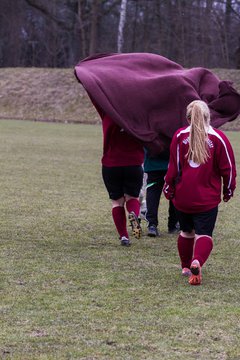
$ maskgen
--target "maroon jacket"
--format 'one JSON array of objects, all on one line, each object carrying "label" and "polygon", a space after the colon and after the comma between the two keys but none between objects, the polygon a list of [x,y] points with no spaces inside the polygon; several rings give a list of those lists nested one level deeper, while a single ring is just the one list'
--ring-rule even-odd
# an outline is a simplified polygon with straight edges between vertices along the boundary
[{"label": "maroon jacket", "polygon": [[148,53],[125,53],[123,54],[106,54],[94,55],[79,62],[75,68],[76,76],[88,93],[96,108],[111,117],[119,126],[142,142],[152,155],[156,155],[169,148],[172,137],[176,130],[187,125],[186,118],[186,108],[191,101],[201,99],[208,104],[211,114],[211,125],[217,128],[228,121],[234,120],[240,114],[240,96],[228,81],[221,81],[210,71],[204,68],[185,69],[180,65],[162,56]]},{"label": "maroon jacket", "polygon": [[144,160],[144,152],[142,144],[135,138],[129,134],[121,128],[107,116],[105,115],[102,120],[103,134],[103,151],[102,164],[107,167],[123,166],[142,165]]},{"label": "maroon jacket", "polygon": [[165,179],[164,194],[168,199],[170,194],[174,194],[172,201],[177,209],[186,213],[196,213],[208,211],[217,206],[221,201],[221,193],[227,199],[232,196],[236,185],[236,171],[234,155],[231,144],[223,132],[215,129],[210,126],[208,133],[208,142],[210,157],[205,164],[196,164],[187,160],[186,156],[189,146],[189,127],[182,128],[175,133],[171,143],[169,167]]}]

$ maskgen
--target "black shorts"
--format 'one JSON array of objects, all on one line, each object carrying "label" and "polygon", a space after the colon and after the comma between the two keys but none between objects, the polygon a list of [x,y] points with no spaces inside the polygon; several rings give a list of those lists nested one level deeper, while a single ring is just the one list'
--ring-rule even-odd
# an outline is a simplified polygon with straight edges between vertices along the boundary
[{"label": "black shorts", "polygon": [[143,183],[143,170],[142,166],[130,166],[112,167],[108,167],[102,166],[102,175],[104,183],[109,194],[109,199],[116,200],[122,197],[126,194],[133,197],[138,197]]},{"label": "black shorts", "polygon": [[184,232],[192,232],[193,229],[197,235],[205,235],[212,236],[216,221],[218,212],[218,206],[206,212],[204,212],[191,214],[176,210],[177,211],[177,215],[180,225],[180,229]]}]

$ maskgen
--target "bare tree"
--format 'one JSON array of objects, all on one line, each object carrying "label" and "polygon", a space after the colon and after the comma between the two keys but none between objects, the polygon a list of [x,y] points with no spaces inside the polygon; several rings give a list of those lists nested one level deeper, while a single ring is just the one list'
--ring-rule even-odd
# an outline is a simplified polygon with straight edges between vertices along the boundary
[{"label": "bare tree", "polygon": [[158,53],[182,64],[187,67],[197,66],[212,67],[239,67],[240,0],[123,0],[0,0],[0,66],[36,66],[69,67],[90,54],[101,52],[125,51],[130,52],[140,51]]},{"label": "bare tree", "polygon": [[82,56],[85,58],[87,55],[87,49],[86,38],[86,34],[84,25],[83,14],[83,7],[82,0],[78,0],[77,7],[77,17],[76,30],[74,31],[78,32],[78,28],[79,29],[81,44]]},{"label": "bare tree", "polygon": [[91,21],[90,40],[89,54],[93,54],[96,52],[97,38],[98,23],[99,9],[99,0],[93,0],[91,12]]},{"label": "bare tree", "polygon": [[136,45],[137,29],[137,23],[139,7],[139,1],[137,0],[135,2],[135,7],[133,11],[134,14],[133,19],[132,27],[133,31],[132,32],[132,36],[131,47],[132,51],[135,51]]},{"label": "bare tree", "polygon": [[126,17],[127,1],[128,0],[122,0],[121,2],[120,13],[120,17],[118,31],[118,37],[117,46],[119,54],[122,51],[124,40],[123,34]]}]

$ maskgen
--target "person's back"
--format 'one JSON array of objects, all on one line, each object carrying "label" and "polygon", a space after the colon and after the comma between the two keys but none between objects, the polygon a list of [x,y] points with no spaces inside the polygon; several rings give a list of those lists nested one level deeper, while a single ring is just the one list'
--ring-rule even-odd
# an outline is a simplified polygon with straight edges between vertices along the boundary
[{"label": "person's back", "polygon": [[187,118],[190,126],[178,130],[173,137],[170,150],[170,158],[169,167],[165,178],[164,193],[167,199],[172,200],[177,210],[181,231],[177,241],[179,255],[181,260],[182,271],[182,275],[189,276],[189,283],[192,285],[200,285],[202,282],[202,266],[207,260],[213,248],[213,243],[212,236],[216,221],[218,212],[218,205],[221,200],[221,196],[223,193],[223,199],[226,203],[233,195],[236,184],[236,170],[233,150],[227,137],[219,130],[214,129],[210,125],[210,111],[206,103],[200,100],[195,100],[188,105],[187,110]]},{"label": "person's back", "polygon": [[143,147],[139,141],[118,126],[109,116],[105,115],[102,120],[103,138],[102,177],[112,203],[112,215],[120,240],[122,246],[129,246],[131,243],[126,225],[126,209],[128,213],[128,218],[135,238],[140,238],[142,233],[141,227],[138,218],[140,210],[139,195],[142,186],[143,178],[143,171],[142,166],[144,155]]},{"label": "person's back", "polygon": [[[189,147],[188,141],[190,132],[190,126],[183,129],[181,129],[176,133],[173,141],[177,143],[179,157],[177,161],[178,163],[180,177],[175,186],[175,192],[174,203],[177,208],[182,211],[192,213],[197,212],[206,211],[218,205],[221,201],[221,195],[222,177],[225,178],[225,186],[227,192],[227,188],[235,188],[235,167],[232,149],[227,138],[223,132],[209,126],[207,133],[208,135],[208,146],[209,152],[207,161],[202,164],[195,163],[193,160],[188,160],[187,155]],[[172,172],[170,167],[168,175]]]},{"label": "person's back", "polygon": [[109,116],[105,115],[102,120],[103,136],[103,151],[102,164],[107,167],[118,166],[122,166],[141,165],[143,161],[144,153],[142,144],[135,138],[129,134],[123,129],[118,126]]}]

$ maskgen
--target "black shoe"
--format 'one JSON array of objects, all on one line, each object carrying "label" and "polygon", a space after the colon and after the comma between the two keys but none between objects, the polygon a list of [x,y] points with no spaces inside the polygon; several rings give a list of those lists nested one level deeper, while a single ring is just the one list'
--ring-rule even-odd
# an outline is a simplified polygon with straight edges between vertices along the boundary
[{"label": "black shoe", "polygon": [[148,228],[148,234],[146,234],[150,237],[157,237],[159,236],[159,232],[156,226],[157,225],[150,225]]},{"label": "black shoe", "polygon": [[180,229],[179,226],[176,225],[176,226],[169,228],[168,229],[168,233],[171,234],[175,234],[179,233]]},{"label": "black shoe", "polygon": [[120,241],[122,246],[124,246],[129,247],[131,244],[130,240],[126,237],[124,236],[122,237],[121,237]]}]

